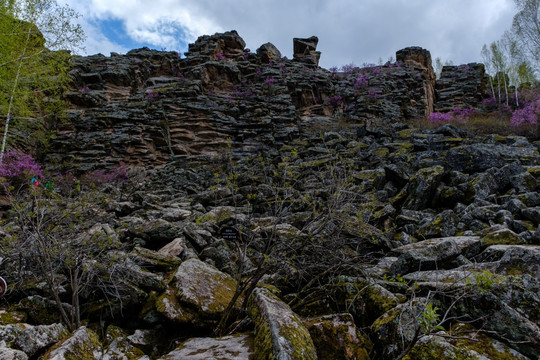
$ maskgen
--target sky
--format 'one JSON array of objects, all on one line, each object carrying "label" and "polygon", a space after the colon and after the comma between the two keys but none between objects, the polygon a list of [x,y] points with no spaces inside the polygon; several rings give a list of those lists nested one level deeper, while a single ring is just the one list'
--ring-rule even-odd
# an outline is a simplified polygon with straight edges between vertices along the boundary
[{"label": "sky", "polygon": [[320,65],[325,68],[350,64],[360,65],[393,59],[396,51],[409,46],[420,46],[430,51],[433,60],[438,57],[444,62],[451,61],[456,65],[481,61],[480,51],[483,45],[500,39],[504,31],[510,29],[515,10],[513,0],[83,0],[56,0],[60,4],[66,4],[82,15],[79,20],[87,36],[84,55],[100,53],[107,56],[112,52],[121,53],[144,46],[161,50],[184,52],[199,36],[232,30],[236,30],[246,43],[246,47],[254,51],[262,44],[269,42],[275,45],[285,57],[292,58],[293,38],[317,36],[319,41],[317,50],[322,52]]}]

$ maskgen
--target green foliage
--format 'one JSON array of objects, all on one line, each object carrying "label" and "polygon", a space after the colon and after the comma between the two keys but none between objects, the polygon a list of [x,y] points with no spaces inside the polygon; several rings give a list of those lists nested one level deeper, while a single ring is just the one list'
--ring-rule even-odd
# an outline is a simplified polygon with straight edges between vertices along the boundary
[{"label": "green foliage", "polygon": [[420,327],[425,334],[430,334],[440,330],[444,331],[444,328],[442,326],[438,325],[440,321],[440,316],[437,312],[440,308],[434,307],[432,303],[428,303],[425,307],[424,311],[420,314],[419,323]]},{"label": "green foliage", "polygon": [[[486,293],[491,291],[495,289],[499,285],[505,282],[505,277],[503,276],[497,275],[487,270],[483,270],[485,271],[478,272],[474,274],[474,283],[477,289],[482,293]],[[466,283],[470,284],[473,282],[468,278]]]},{"label": "green foliage", "polygon": [[72,23],[78,16],[70,8],[58,6],[54,0],[13,0],[0,4],[0,115],[6,119],[1,153],[4,153],[11,119],[17,134],[9,138],[11,143],[45,143],[50,136],[47,130],[52,121],[59,119],[65,106],[61,98],[62,92],[69,82],[69,66],[70,52],[60,49],[73,49],[79,46],[84,37],[81,27]]}]

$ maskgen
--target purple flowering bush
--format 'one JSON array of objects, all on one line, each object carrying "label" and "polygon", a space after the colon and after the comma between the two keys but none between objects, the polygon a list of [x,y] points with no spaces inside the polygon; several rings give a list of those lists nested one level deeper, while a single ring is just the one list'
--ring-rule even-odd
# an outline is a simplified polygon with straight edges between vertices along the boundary
[{"label": "purple flowering bush", "polygon": [[538,100],[527,102],[522,109],[519,109],[513,112],[510,121],[511,126],[516,127],[524,125],[537,125],[540,118],[540,99],[536,99]]},{"label": "purple flowering bush", "polygon": [[11,186],[18,188],[26,184],[29,184],[32,178],[39,179],[43,177],[43,168],[35,161],[33,157],[16,150],[12,150],[5,153],[1,164],[0,165],[0,176],[3,180],[2,183],[7,187]]},{"label": "purple flowering bush", "polygon": [[430,123],[435,124],[444,124],[449,123],[453,121],[463,123],[467,122],[472,116],[476,115],[476,110],[472,108],[464,108],[456,107],[452,111],[444,113],[439,112],[435,112],[431,113],[428,119]]},{"label": "purple flowering bush", "polygon": [[434,112],[429,115],[429,122],[435,124],[445,124],[451,122],[452,118],[451,114],[449,113]]},{"label": "purple flowering bush", "polygon": [[129,179],[129,167],[125,163],[121,162],[118,165],[118,166],[107,172],[100,170],[96,170],[89,173],[85,175],[81,178],[83,184],[90,185],[100,185],[110,183],[122,183]]},{"label": "purple flowering bush", "polygon": [[332,107],[337,107],[341,105],[343,103],[343,99],[342,97],[338,95],[334,95],[326,100],[327,104],[334,106]]},{"label": "purple flowering bush", "polygon": [[356,79],[354,83],[354,89],[358,91],[365,86],[367,86],[369,82],[369,75],[361,73],[360,73]]}]

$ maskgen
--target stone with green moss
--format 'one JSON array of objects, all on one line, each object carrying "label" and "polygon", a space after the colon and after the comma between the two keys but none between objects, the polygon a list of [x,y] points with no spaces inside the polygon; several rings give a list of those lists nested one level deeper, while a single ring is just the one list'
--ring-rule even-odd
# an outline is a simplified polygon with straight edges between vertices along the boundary
[{"label": "stone with green moss", "polygon": [[183,306],[179,301],[176,296],[176,292],[174,288],[170,287],[162,294],[155,299],[155,307],[157,311],[168,319],[177,323],[190,323],[198,318],[196,312],[187,306]]},{"label": "stone with green moss", "polygon": [[470,354],[471,359],[508,360],[514,359],[521,360],[529,359],[507,345],[488,336],[479,331],[469,324],[458,323],[452,326],[452,335],[454,335],[455,339],[450,339],[451,343],[463,352]]},{"label": "stone with green moss", "polygon": [[509,229],[500,229],[487,233],[482,239],[482,243],[484,246],[499,245],[522,245],[526,244],[526,241],[513,231]]},{"label": "stone with green moss", "polygon": [[132,344],[128,338],[127,333],[120,328],[112,325],[107,328],[105,337],[106,345],[102,359],[109,359],[136,360],[146,357],[143,351]]},{"label": "stone with green moss", "polygon": [[369,352],[372,346],[369,340],[357,330],[353,318],[349,313],[330,315],[305,320],[304,322],[310,333],[317,351],[318,360],[366,360],[370,359]]},{"label": "stone with green moss", "polygon": [[90,360],[101,359],[103,348],[102,350],[102,345],[97,334],[91,330],[83,326],[76,330],[72,335],[72,336],[58,346],[44,357],[44,360]]},{"label": "stone with green moss", "polygon": [[187,304],[193,307],[204,316],[217,317],[226,309],[234,294],[236,287],[236,282],[231,276],[220,271],[214,267],[196,259],[189,259],[181,264],[175,274],[172,285],[174,289],[174,293],[179,302]]},{"label": "stone with green moss", "polygon": [[27,316],[26,312],[19,311],[15,309],[0,309],[0,325],[14,324],[24,322],[26,322]]},{"label": "stone with green moss", "polygon": [[193,338],[184,342],[174,350],[160,358],[160,360],[180,360],[184,359],[197,360],[205,360],[209,359],[224,360],[249,360],[253,358],[253,334],[237,334],[218,338]]},{"label": "stone with green moss", "polygon": [[248,311],[255,325],[255,360],[264,360],[269,359],[276,360],[280,359],[303,360],[313,360],[317,359],[317,355],[315,347],[308,331],[298,316],[283,302],[276,296],[267,290],[262,288],[256,288],[249,299]]}]

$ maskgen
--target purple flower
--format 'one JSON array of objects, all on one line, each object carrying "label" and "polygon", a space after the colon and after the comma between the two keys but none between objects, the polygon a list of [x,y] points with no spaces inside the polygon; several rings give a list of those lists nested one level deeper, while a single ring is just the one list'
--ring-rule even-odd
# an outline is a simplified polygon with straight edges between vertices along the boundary
[{"label": "purple flower", "polygon": [[510,122],[511,125],[515,127],[522,125],[536,125],[540,119],[540,99],[535,100],[537,101],[533,101],[526,103],[524,107],[513,112]]},{"label": "purple flower", "polygon": [[2,163],[0,165],[0,177],[5,179],[6,183],[9,185],[21,185],[31,178],[39,179],[39,178],[43,177],[43,168],[34,160],[32,156],[23,153],[16,150],[11,150],[4,154]]},{"label": "purple flower", "polygon": [[223,61],[227,60],[226,56],[221,52],[217,52],[219,53],[216,53],[216,59],[219,61]]},{"label": "purple flower", "polygon": [[352,64],[348,64],[341,67],[341,71],[346,74],[351,74],[355,71],[359,69],[355,64],[351,63]]},{"label": "purple flower", "polygon": [[326,100],[327,104],[329,104],[335,107],[336,107],[342,104],[343,103],[343,99],[342,97],[338,95],[334,95]]},{"label": "purple flower", "polygon": [[159,94],[154,92],[152,89],[148,89],[146,94],[146,98],[150,100],[157,100],[159,98]]},{"label": "purple flower", "polygon": [[275,79],[271,77],[267,77],[265,81],[263,82],[266,84],[273,85],[276,81]]},{"label": "purple flower", "polygon": [[434,112],[429,115],[429,121],[432,123],[436,124],[440,124],[449,123],[450,122],[452,118],[450,114],[448,113],[447,113]]},{"label": "purple flower", "polygon": [[90,92],[90,88],[88,86],[84,86],[84,87],[79,89],[78,92],[86,94]]},{"label": "purple flower", "polygon": [[360,73],[356,79],[355,84],[354,82],[354,87],[357,91],[361,89],[363,87],[369,84],[369,75],[361,73]]}]

